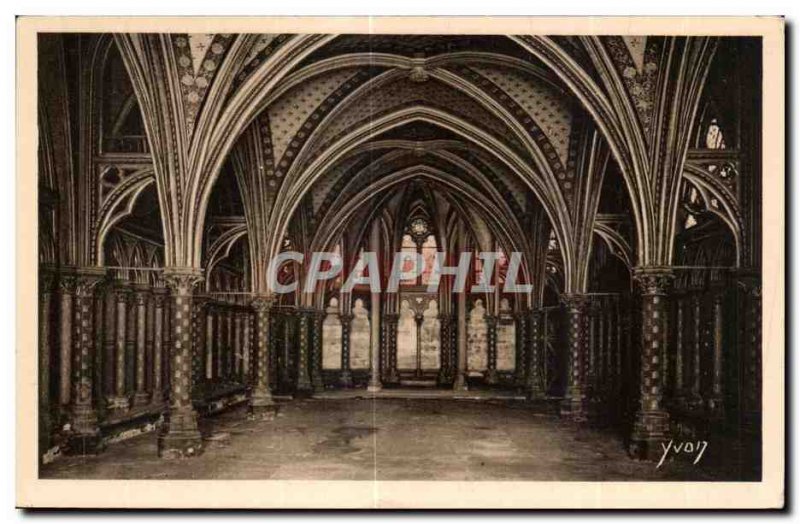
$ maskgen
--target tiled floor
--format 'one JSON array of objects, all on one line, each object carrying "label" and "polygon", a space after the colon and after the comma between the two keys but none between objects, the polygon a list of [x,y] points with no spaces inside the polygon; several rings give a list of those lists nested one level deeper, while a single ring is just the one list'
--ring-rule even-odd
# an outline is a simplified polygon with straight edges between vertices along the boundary
[{"label": "tiled floor", "polygon": [[494,480],[712,480],[724,475],[709,466],[715,462],[712,442],[702,462],[695,466],[687,459],[669,461],[659,469],[652,463],[634,461],[627,457],[622,441],[613,434],[582,428],[532,408],[528,403],[511,400],[492,400],[350,398],[296,400],[284,403],[273,421],[248,421],[242,409],[206,421],[204,431],[230,433],[230,446],[207,449],[201,457],[178,461],[162,461],[156,456],[156,435],[151,433],[109,446],[105,453],[96,457],[62,457],[42,469],[42,477],[54,478],[198,479]]}]

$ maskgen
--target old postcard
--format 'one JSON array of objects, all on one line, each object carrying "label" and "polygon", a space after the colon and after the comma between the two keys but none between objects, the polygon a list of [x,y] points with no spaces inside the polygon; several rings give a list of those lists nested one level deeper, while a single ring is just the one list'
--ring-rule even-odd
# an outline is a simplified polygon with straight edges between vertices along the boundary
[{"label": "old postcard", "polygon": [[18,19],[18,193],[17,502],[22,507],[367,508],[779,508],[784,501],[784,37],[780,18],[31,18]]}]

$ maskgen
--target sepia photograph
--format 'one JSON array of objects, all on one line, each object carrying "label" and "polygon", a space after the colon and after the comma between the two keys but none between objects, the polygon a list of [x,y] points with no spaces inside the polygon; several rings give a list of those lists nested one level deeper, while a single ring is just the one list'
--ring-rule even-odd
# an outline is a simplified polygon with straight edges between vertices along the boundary
[{"label": "sepia photograph", "polygon": [[18,338],[17,504],[28,507],[368,507],[372,508],[571,507],[782,507],[784,494],[784,321],[783,20],[779,18],[507,19],[130,19],[18,18],[18,319],[27,334]]}]

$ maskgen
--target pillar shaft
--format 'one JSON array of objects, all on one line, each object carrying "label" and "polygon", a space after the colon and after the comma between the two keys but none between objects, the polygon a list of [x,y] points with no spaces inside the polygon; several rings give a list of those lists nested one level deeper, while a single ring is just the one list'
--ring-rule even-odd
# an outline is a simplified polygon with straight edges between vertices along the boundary
[{"label": "pillar shaft", "polygon": [[[451,357],[451,322],[450,315],[440,313],[438,317],[440,325],[440,370],[437,380],[440,385],[450,385],[453,381],[453,365]],[[397,318],[395,318],[389,329],[394,330],[394,342],[393,349],[396,355],[397,346],[396,342]]]},{"label": "pillar shaft", "polygon": [[528,330],[528,315],[524,312],[517,312],[514,317],[515,319],[515,362],[514,383],[516,387],[521,388],[525,387],[526,375],[527,348]]},{"label": "pillar shaft", "polygon": [[306,309],[299,310],[298,329],[297,376],[297,382],[296,389],[298,394],[303,395],[308,395],[312,393],[313,389],[309,370],[310,342],[310,338],[309,333],[311,328],[313,311]]},{"label": "pillar shaft", "polygon": [[114,398],[111,405],[112,409],[123,410],[128,409],[127,386],[127,327],[128,323],[127,316],[127,310],[129,289],[121,284],[116,290],[116,327],[115,368],[114,391]]},{"label": "pillar shaft", "polygon": [[350,345],[351,339],[350,335],[352,325],[353,315],[349,313],[344,313],[340,315],[340,320],[342,328],[342,349],[341,356],[342,360],[341,367],[340,384],[344,387],[352,387],[353,383],[352,374],[350,368]]},{"label": "pillar shaft", "polygon": [[197,416],[191,402],[192,375],[191,370],[192,344],[192,293],[194,286],[202,280],[201,273],[192,269],[173,269],[165,272],[164,277],[172,292],[171,361],[170,401],[164,428],[158,440],[158,455],[164,458],[178,458],[199,455],[202,451],[202,442],[197,423]]},{"label": "pillar shaft", "polygon": [[164,400],[164,388],[162,380],[163,374],[162,364],[164,356],[164,321],[165,311],[164,307],[168,291],[164,288],[155,288],[153,293],[154,315],[153,340],[153,375],[152,396],[151,400],[153,404],[161,404]]},{"label": "pillar shaft", "polygon": [[149,288],[145,286],[137,286],[134,291],[136,323],[136,343],[135,392],[133,401],[134,407],[140,407],[149,404],[150,397],[146,389],[146,357],[147,349],[146,344],[147,310],[147,296],[149,292]]},{"label": "pillar shaft", "polygon": [[497,336],[498,318],[493,315],[486,315],[485,320],[487,327],[487,370],[484,376],[487,383],[490,384],[496,384],[498,379],[496,367],[497,363]]},{"label": "pillar shaft", "polygon": [[715,417],[722,417],[724,414],[724,378],[723,373],[724,357],[723,353],[724,333],[724,289],[720,288],[715,288],[712,293],[713,332],[712,371],[712,376],[711,393],[708,404],[709,410],[713,413]]},{"label": "pillar shaft", "polygon": [[104,271],[95,268],[82,270],[77,276],[74,299],[74,330],[72,364],[71,427],[67,450],[72,454],[93,454],[99,452],[103,446],[98,424],[98,419],[94,404],[93,390],[94,386],[94,372],[93,367],[95,338],[93,331],[94,290],[102,278]]},{"label": "pillar shaft", "polygon": [[38,390],[39,420],[39,455],[41,455],[51,446],[52,425],[51,386],[51,335],[50,331],[52,314],[51,316],[53,289],[56,277],[51,271],[42,270],[39,277],[39,315],[38,348],[39,352],[38,369],[39,386]]},{"label": "pillar shaft", "polygon": [[274,410],[270,386],[270,326],[270,309],[272,302],[271,296],[257,296],[253,301],[252,305],[256,316],[255,327],[256,331],[255,336],[256,343],[254,356],[255,360],[255,382],[249,404],[251,414],[257,415]]},{"label": "pillar shaft", "polygon": [[544,362],[544,349],[543,328],[544,316],[542,310],[532,310],[530,313],[529,328],[528,355],[528,368],[526,382],[527,395],[530,400],[536,400],[545,398],[546,394],[543,372]]},{"label": "pillar shaft", "polygon": [[311,356],[311,380],[313,389],[316,393],[322,391],[324,387],[322,372],[323,331],[323,325],[325,314],[324,310],[314,310],[312,318]]},{"label": "pillar shaft", "polygon": [[668,340],[666,326],[668,290],[674,276],[668,269],[658,268],[643,268],[636,271],[636,277],[641,287],[642,318],[641,329],[640,391],[639,408],[636,414],[631,441],[631,453],[638,458],[657,459],[662,451],[661,444],[667,437],[669,430],[669,415],[663,405],[664,381],[662,359]]},{"label": "pillar shaft", "polygon": [[60,311],[59,380],[59,405],[66,408],[70,401],[70,381],[72,361],[73,331],[73,304],[76,282],[75,275],[63,274],[59,277]]},{"label": "pillar shaft", "polygon": [[588,416],[587,395],[587,363],[588,341],[587,333],[588,321],[588,296],[581,294],[572,294],[562,296],[566,305],[567,323],[567,345],[569,353],[569,371],[567,393],[567,397],[564,407],[565,412],[574,420],[581,422],[586,420]]}]

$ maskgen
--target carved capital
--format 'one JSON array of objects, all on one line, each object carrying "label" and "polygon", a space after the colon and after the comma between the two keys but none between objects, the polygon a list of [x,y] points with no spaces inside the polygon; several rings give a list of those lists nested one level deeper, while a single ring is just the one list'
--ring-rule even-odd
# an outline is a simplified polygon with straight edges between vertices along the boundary
[{"label": "carved capital", "polygon": [[163,308],[169,292],[167,288],[161,287],[155,287],[152,291],[153,296],[154,304],[156,308]]},{"label": "carved capital", "polygon": [[102,282],[105,276],[105,271],[103,268],[96,267],[92,268],[82,268],[76,272],[74,277],[75,281],[75,286],[74,291],[77,296],[84,297],[88,297],[92,295],[96,286]]},{"label": "carved capital", "polygon": [[76,289],[77,279],[75,275],[71,273],[61,273],[58,278],[58,289],[60,293],[66,295],[70,295],[74,294]]},{"label": "carved capital", "polygon": [[257,313],[269,310],[274,302],[274,297],[270,295],[264,294],[255,295],[251,302],[251,306]]},{"label": "carved capital", "polygon": [[670,268],[666,267],[642,267],[634,269],[634,277],[641,287],[643,295],[666,295],[670,289],[674,279],[674,274]]},{"label": "carved capital", "polygon": [[191,295],[195,286],[204,280],[202,273],[199,269],[193,268],[165,268],[163,277],[170,290],[176,295],[180,296]]},{"label": "carved capital", "polygon": [[587,294],[572,293],[570,294],[563,294],[561,298],[563,302],[568,309],[572,311],[585,311],[588,307],[590,302],[590,298]]}]

